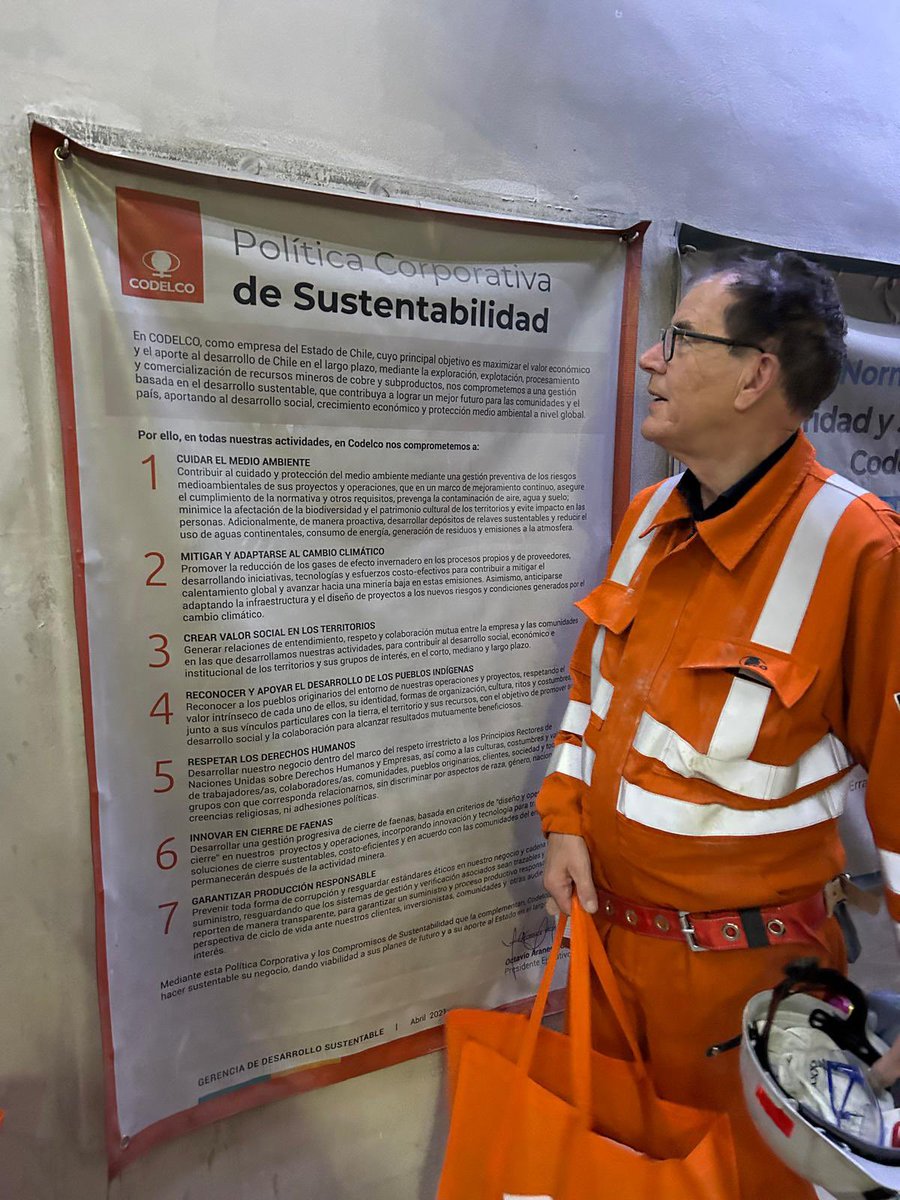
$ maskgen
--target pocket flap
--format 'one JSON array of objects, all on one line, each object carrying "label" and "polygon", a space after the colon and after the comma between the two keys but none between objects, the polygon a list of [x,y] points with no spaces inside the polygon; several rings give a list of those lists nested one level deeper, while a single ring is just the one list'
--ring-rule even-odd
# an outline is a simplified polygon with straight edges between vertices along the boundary
[{"label": "pocket flap", "polygon": [[595,624],[603,626],[616,634],[622,633],[633,621],[636,609],[636,598],[633,590],[611,580],[607,579],[576,604]]},{"label": "pocket flap", "polygon": [[748,641],[699,638],[695,640],[682,664],[682,668],[700,670],[726,670],[773,689],[785,707],[790,708],[805,694],[819,671],[816,664],[799,660],[793,655]]}]

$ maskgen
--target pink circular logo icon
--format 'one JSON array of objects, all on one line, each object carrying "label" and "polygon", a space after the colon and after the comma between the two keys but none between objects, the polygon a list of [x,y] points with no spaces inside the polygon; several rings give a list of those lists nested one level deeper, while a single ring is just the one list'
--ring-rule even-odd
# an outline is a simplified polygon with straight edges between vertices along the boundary
[{"label": "pink circular logo icon", "polygon": [[154,249],[144,254],[141,262],[159,278],[166,278],[179,269],[181,262],[179,257],[168,251],[161,249]]}]

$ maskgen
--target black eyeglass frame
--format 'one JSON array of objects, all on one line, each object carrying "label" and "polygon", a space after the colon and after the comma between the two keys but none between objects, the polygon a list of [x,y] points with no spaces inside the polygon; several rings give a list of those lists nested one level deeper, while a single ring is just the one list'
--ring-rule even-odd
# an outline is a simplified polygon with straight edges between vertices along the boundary
[{"label": "black eyeglass frame", "polygon": [[[762,353],[766,353],[765,349],[755,344],[742,342],[716,335],[706,334],[683,328],[675,324],[671,324],[660,331],[660,342],[662,346],[665,363],[671,362],[674,355],[676,341],[677,337],[691,338],[695,340],[706,341],[724,345],[733,348],[748,348],[756,350]],[[672,335],[669,340],[670,330]],[[669,344],[667,350],[667,340]]]}]

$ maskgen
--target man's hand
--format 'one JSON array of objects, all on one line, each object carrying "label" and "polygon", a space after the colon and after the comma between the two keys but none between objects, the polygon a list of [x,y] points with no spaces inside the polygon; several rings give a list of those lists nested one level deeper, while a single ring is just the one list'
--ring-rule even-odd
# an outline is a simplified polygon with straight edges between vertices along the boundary
[{"label": "man's hand", "polygon": [[550,897],[546,906],[551,916],[557,916],[561,912],[570,916],[573,888],[582,907],[588,913],[595,913],[598,907],[597,898],[592,876],[590,858],[586,843],[582,837],[574,835],[550,833],[547,842],[543,880],[544,886]]},{"label": "man's hand", "polygon": [[898,1037],[886,1054],[877,1060],[870,1070],[870,1079],[878,1086],[885,1088],[890,1088],[900,1076],[900,1037]]}]

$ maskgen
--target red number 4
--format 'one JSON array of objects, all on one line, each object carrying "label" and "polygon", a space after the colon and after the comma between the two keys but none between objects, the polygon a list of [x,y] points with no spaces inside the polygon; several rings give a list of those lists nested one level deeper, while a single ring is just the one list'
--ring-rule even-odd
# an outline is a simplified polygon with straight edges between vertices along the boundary
[{"label": "red number 4", "polygon": [[148,714],[152,717],[162,717],[168,727],[173,714],[170,704],[169,692],[164,692],[156,701]]}]

